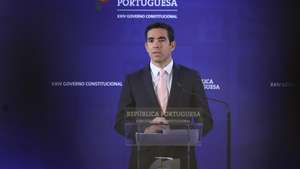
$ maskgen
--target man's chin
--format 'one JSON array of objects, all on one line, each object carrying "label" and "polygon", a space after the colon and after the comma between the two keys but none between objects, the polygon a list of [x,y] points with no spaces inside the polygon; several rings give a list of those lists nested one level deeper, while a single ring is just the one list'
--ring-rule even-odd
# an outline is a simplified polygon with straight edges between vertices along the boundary
[{"label": "man's chin", "polygon": [[161,59],[153,59],[153,62],[159,64],[163,62],[163,60]]},{"label": "man's chin", "polygon": [[154,56],[153,55],[152,60],[156,62],[161,62],[163,60],[161,56]]}]

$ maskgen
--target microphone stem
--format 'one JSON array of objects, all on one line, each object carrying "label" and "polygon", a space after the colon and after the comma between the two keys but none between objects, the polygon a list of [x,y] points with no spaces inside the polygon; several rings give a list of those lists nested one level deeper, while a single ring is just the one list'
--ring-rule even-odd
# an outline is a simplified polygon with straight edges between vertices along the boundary
[{"label": "microphone stem", "polygon": [[227,116],[227,169],[231,169],[231,113],[228,109]]}]

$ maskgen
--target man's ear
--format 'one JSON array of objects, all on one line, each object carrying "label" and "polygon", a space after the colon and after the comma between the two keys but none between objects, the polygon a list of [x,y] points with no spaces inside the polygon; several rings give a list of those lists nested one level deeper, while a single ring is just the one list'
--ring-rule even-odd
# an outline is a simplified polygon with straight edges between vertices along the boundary
[{"label": "man's ear", "polygon": [[144,45],[144,46],[147,52],[148,52],[148,45],[146,41]]},{"label": "man's ear", "polygon": [[174,51],[176,47],[176,42],[174,41],[176,40],[172,41],[170,45],[171,45],[171,51]]}]

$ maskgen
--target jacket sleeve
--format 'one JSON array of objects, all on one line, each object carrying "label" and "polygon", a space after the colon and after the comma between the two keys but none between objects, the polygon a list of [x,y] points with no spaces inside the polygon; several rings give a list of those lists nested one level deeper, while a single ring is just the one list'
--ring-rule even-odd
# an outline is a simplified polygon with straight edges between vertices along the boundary
[{"label": "jacket sleeve", "polygon": [[193,80],[193,93],[195,93],[193,96],[192,102],[192,106],[200,109],[201,111],[201,115],[199,118],[195,119],[197,121],[195,122],[199,122],[203,123],[203,136],[207,135],[209,131],[213,128],[213,119],[211,115],[211,113],[209,109],[207,98],[205,93],[204,88],[200,75],[196,72],[195,72]]}]

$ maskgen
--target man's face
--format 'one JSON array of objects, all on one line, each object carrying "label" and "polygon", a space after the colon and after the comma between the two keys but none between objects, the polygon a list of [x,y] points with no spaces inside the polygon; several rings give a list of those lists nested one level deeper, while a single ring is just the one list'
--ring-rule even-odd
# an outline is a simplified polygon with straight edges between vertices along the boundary
[{"label": "man's face", "polygon": [[151,59],[151,62],[156,65],[163,66],[167,65],[171,60],[171,53],[175,48],[175,41],[171,42],[170,43],[168,37],[167,33],[167,30],[160,28],[155,28],[150,30],[149,30],[147,34],[147,42],[145,43],[145,47]]}]

